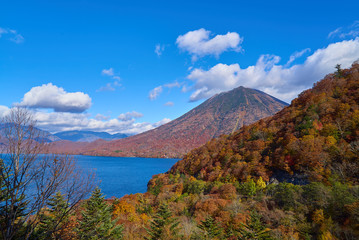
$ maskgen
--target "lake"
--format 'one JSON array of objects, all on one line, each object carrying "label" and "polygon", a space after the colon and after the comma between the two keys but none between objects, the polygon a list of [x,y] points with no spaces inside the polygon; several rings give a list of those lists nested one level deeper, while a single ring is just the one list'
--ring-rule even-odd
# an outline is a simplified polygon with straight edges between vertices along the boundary
[{"label": "lake", "polygon": [[180,159],[140,158],[114,157],[83,156],[82,155],[76,155],[78,166],[86,170],[94,170],[96,176],[96,180],[100,182],[99,185],[106,198],[115,197],[119,198],[127,194],[144,193],[147,189],[147,184],[153,175],[166,172]]}]

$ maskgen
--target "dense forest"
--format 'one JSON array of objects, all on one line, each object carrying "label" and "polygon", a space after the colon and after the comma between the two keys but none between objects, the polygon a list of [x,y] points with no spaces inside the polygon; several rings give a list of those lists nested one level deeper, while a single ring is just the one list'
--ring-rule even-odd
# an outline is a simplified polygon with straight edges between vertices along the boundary
[{"label": "dense forest", "polygon": [[154,176],[148,185],[148,193],[128,196],[121,199],[117,206],[121,206],[121,211],[117,211],[118,216],[125,225],[125,238],[140,238],[148,232],[141,225],[148,229],[158,217],[160,209],[166,206],[178,223],[176,230],[171,232],[171,225],[167,223],[167,236],[161,239],[184,239],[359,239],[359,64],[353,64],[351,69],[342,70],[338,64],[337,71],[315,84],[313,88],[305,91],[288,106],[272,117],[267,118],[245,127],[230,135],[224,135],[190,152],[167,173]]},{"label": "dense forest", "polygon": [[[42,210],[39,218],[40,223],[34,228],[30,239],[234,239],[359,239],[359,64],[354,63],[350,69],[341,69],[339,64],[336,71],[315,84],[312,89],[306,90],[287,107],[273,116],[244,127],[231,135],[223,135],[190,152],[166,173],[154,176],[148,184],[148,193],[128,195],[120,199],[109,199],[105,200],[99,189],[95,190],[89,199],[78,203],[70,215],[58,222],[61,211],[67,208],[65,195],[57,194],[50,202],[49,207]],[[42,232],[50,227],[57,230],[46,234]],[[56,226],[50,225],[58,221]]]}]

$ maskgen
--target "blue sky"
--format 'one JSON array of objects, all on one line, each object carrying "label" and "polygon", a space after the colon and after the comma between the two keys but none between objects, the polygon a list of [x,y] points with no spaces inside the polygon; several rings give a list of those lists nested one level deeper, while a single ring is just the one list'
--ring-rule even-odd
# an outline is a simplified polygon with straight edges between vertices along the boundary
[{"label": "blue sky", "polygon": [[242,85],[259,89],[283,100],[289,102],[301,91],[309,87],[326,74],[334,71],[335,64],[339,63],[346,67],[359,58],[359,32],[358,1],[237,1],[114,1],[106,0],[19,1],[0,1],[0,114],[4,116],[13,105],[27,106],[32,109],[40,127],[53,132],[78,129],[114,132],[136,133],[150,129],[180,116],[216,93],[229,90]]}]

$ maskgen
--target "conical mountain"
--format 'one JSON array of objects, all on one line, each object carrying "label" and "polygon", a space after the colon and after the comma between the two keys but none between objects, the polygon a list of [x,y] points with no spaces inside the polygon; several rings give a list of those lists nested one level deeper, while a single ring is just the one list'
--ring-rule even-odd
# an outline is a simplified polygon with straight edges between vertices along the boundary
[{"label": "conical mountain", "polygon": [[244,125],[247,125],[263,118],[273,115],[287,105],[287,104],[267,94],[257,90],[242,87],[238,87],[230,91],[217,94],[195,108],[178,118],[155,129],[133,136],[123,139],[106,142],[104,141],[97,141],[80,147],[76,143],[76,149],[71,150],[67,148],[66,153],[71,153],[91,155],[116,156],[147,157],[168,157],[176,158],[181,157],[192,149],[202,145],[211,139],[219,136],[223,134],[229,134],[237,130]]}]

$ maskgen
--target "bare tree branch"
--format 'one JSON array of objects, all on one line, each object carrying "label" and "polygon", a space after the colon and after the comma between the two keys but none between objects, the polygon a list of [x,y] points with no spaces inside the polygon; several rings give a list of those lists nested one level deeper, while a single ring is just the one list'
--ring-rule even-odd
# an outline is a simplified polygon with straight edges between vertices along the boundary
[{"label": "bare tree branch", "polygon": [[[67,198],[69,209],[63,214],[69,214],[76,204],[88,194],[92,188],[92,174],[84,174],[81,170],[76,167],[76,162],[73,157],[47,154],[47,144],[45,141],[46,137],[44,132],[35,127],[35,122],[29,110],[22,108],[13,108],[7,116],[2,119],[2,134],[4,137],[2,141],[0,165],[0,231],[3,239],[29,239],[29,238],[38,224],[41,211],[46,208],[48,200],[58,192],[63,193]],[[55,228],[47,230],[51,232],[60,230]]]}]

